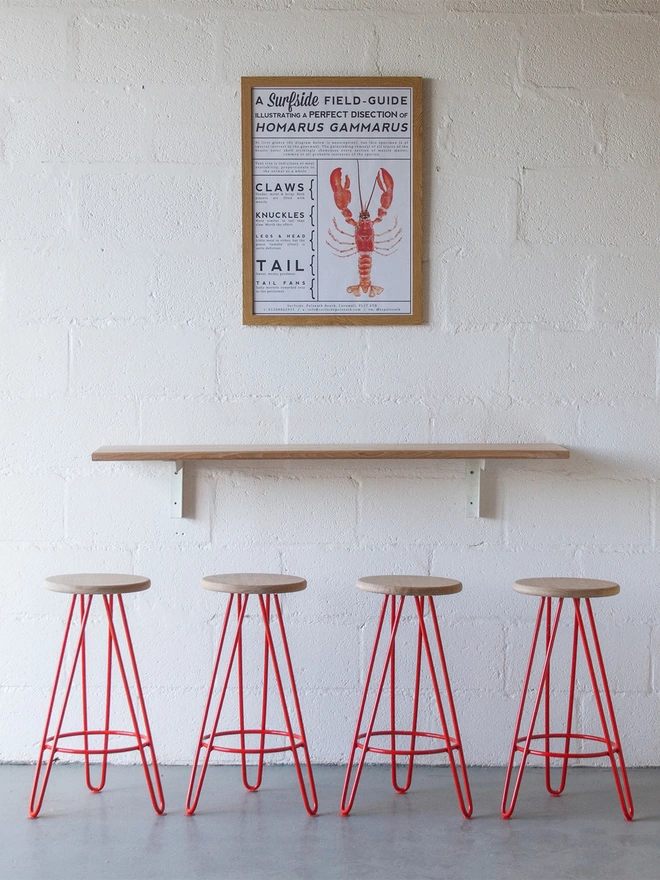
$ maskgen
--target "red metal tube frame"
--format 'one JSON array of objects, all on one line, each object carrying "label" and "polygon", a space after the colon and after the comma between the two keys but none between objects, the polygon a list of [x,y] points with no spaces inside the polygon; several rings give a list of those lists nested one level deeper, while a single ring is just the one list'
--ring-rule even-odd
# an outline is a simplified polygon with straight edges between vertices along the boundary
[{"label": "red metal tube frame", "polygon": [[[259,595],[258,599],[264,627],[264,664],[261,721],[261,727],[246,729],[244,725],[244,688],[242,654],[242,631],[249,595],[231,594],[226,609],[214,664],[186,799],[186,815],[192,815],[197,807],[212,752],[240,754],[242,781],[247,790],[253,792],[260,787],[263,774],[264,754],[291,751],[304,806],[309,815],[316,815],[318,803],[312,769],[286,634],[278,594],[273,595],[275,611],[282,643],[284,658],[292,693],[293,705],[299,732],[294,733],[270,624],[271,597]],[[239,714],[239,728],[235,730],[219,730],[219,724],[232,669],[235,661],[237,666]],[[237,606],[237,623],[224,678],[212,724],[207,733],[207,724],[211,710],[217,677],[234,599]],[[283,711],[286,731],[266,728],[269,666],[272,666],[274,676]],[[259,755],[256,780],[253,785],[248,781],[246,756],[251,754]],[[238,735],[240,743],[238,747],[216,745],[216,740],[229,735]],[[286,737],[288,744],[276,747],[266,747],[266,736]],[[259,748],[246,748],[245,735],[259,735]],[[299,753],[300,748],[303,752],[308,779],[309,793],[304,779]],[[205,754],[200,765],[202,749]]]},{"label": "red metal tube frame", "polygon": [[[401,730],[396,728],[395,677],[395,641],[406,596],[400,596],[398,603],[395,596],[385,596],[380,615],[360,706],[340,804],[340,815],[348,816],[353,807],[367,752],[390,755],[392,784],[397,793],[405,793],[410,788],[415,756],[447,753],[461,813],[468,819],[472,814],[473,807],[463,749],[433,597],[428,597],[429,608],[438,651],[453,733],[449,729],[439,686],[424,616],[425,597],[414,597],[418,621],[418,627],[412,721],[410,730]],[[442,733],[420,731],[417,727],[421,670],[422,646],[426,657],[441,725]],[[389,604],[390,610],[390,631],[383,669],[376,690],[375,698],[366,731],[360,732],[379,646]],[[388,674],[390,682],[390,730],[374,730],[379,705]],[[396,756],[407,756],[409,760],[404,785],[398,783],[396,763]],[[440,740],[444,745],[429,749],[417,748],[417,738]],[[390,736],[390,748],[382,748],[371,745],[371,738],[377,736]],[[410,736],[410,747],[402,750],[396,747],[396,736]],[[353,778],[355,754],[359,749],[360,754]],[[459,759],[461,772],[459,777],[455,751]]]},{"label": "red metal tube frame", "polygon": [[[608,682],[590,600],[585,601],[601,685],[598,681],[586,629],[581,611],[581,599],[574,598],[574,622],[566,731],[559,733],[550,732],[550,667],[553,649],[564,602],[563,598],[558,599],[558,607],[552,624],[552,599],[544,596],[540,601],[511,749],[503,793],[501,811],[503,819],[510,819],[514,811],[527,759],[530,754],[545,757],[545,781],[547,789],[552,796],[559,796],[565,788],[569,758],[609,757],[621,808],[626,820],[633,820],[634,809]],[[572,729],[577,658],[578,637],[582,644],[604,736],[574,733]],[[539,688],[534,701],[527,735],[519,736],[541,626],[545,612],[546,622],[546,647]],[[600,743],[606,748],[588,753],[570,751],[572,739]],[[550,758],[563,759],[559,788],[554,789],[551,784],[550,769]],[[541,702],[545,696],[544,729],[543,734],[533,734]],[[509,793],[516,752],[523,753],[510,800]],[[554,739],[564,739],[564,751],[553,751],[549,743]],[[544,740],[545,749],[532,749],[531,743],[538,740]],[[601,686],[609,717],[609,726],[601,695]]]},{"label": "red metal tube frame", "polygon": [[[87,685],[86,631],[94,595],[74,595],[71,602],[49,705],[30,798],[29,818],[37,818],[41,809],[56,753],[84,755],[86,786],[94,793],[100,792],[106,784],[108,755],[134,751],[139,751],[150,798],[155,811],[160,815],[164,812],[165,804],[152,737],[122,596],[118,595],[117,600],[144,731],[141,732],[114,620],[114,596],[102,595],[108,624],[105,714],[103,729],[90,730],[88,722]],[[133,727],[132,731],[110,729],[111,690],[113,655],[119,670]],[[50,732],[64,660],[77,603],[80,609],[80,631],[76,644],[73,661],[66,685],[62,704],[53,733]],[[82,730],[61,732],[72,687],[80,661],[82,704]],[[91,782],[90,755],[102,755],[100,782],[95,785]],[[134,743],[124,747],[109,747],[109,736],[130,738]],[[82,736],[84,748],[62,747],[59,741]],[[103,736],[103,747],[95,749],[89,747],[89,736]],[[48,757],[44,765],[44,756],[47,751]],[[151,761],[150,766],[147,759],[148,751]]]}]

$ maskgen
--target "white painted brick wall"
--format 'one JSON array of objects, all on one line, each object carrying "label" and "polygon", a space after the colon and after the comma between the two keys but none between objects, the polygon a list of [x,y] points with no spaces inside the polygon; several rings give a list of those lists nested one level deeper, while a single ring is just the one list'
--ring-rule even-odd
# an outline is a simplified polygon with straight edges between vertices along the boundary
[{"label": "white painted brick wall", "polygon": [[175,396],[186,396],[193,384],[198,393],[211,394],[215,384],[214,358],[216,345],[214,335],[209,330],[193,330],[179,326],[146,325],[137,326],[85,327],[74,331],[72,335],[73,368],[71,372],[71,389],[77,393],[97,393],[121,396],[158,396],[173,392]]},{"label": "white painted brick wall", "polygon": [[[599,254],[595,259],[593,273],[594,297],[594,318],[599,323],[617,325],[630,324],[642,326],[655,326],[660,317],[660,299],[654,295],[660,271],[660,259],[655,249],[634,249],[629,251]],[[622,289],[626,291],[625,297],[620,296]]]},{"label": "white painted brick wall", "polygon": [[[63,395],[68,390],[68,337],[66,326],[48,324],[34,325],[5,321],[0,326],[0,386],[3,399],[8,398],[29,399]],[[39,466],[38,460],[34,465]]]},{"label": "white painted brick wall", "polygon": [[[448,131],[448,151],[457,165],[491,169],[495,167],[510,167],[512,174],[521,165],[527,168],[560,167],[577,167],[596,164],[599,158],[596,126],[600,105],[571,95],[524,92],[517,94],[505,87],[454,90],[445,110],[451,121]],[[554,132],[553,137],[548,137],[549,130]]]},{"label": "white painted brick wall", "polygon": [[96,12],[90,2],[88,11],[74,17],[71,50],[75,79],[80,82],[132,84],[170,84],[174,86],[199,84],[213,80],[216,66],[216,21],[208,19],[203,9],[192,15],[186,15],[185,4],[181,4],[181,12],[168,10],[165,2],[162,10],[155,8],[147,12],[134,12],[121,9]]},{"label": "white painted brick wall", "polygon": [[[565,400],[652,398],[655,393],[655,374],[654,365],[656,353],[655,335],[649,332],[613,331],[609,329],[593,328],[586,332],[562,332],[543,329],[521,330],[515,336],[512,349],[510,387],[512,396],[516,399],[533,401],[539,398]],[[635,345],[635,359],[630,358],[631,345]]]},{"label": "white painted brick wall", "polygon": [[32,96],[10,100],[8,134],[6,141],[6,157],[8,161],[23,161],[28,157],[37,162],[122,162],[139,161],[144,158],[144,145],[149,134],[146,124],[146,107],[144,103],[121,96],[100,95],[90,90],[70,98],[59,87],[37,97]]},{"label": "white painted brick wall", "polygon": [[192,171],[187,174],[155,172],[141,173],[137,168],[135,173],[108,174],[104,173],[85,175],[80,182],[80,217],[81,233],[85,239],[154,242],[204,241],[210,236],[212,219],[215,201],[221,201],[225,187],[224,174]]},{"label": "white painted brick wall", "polygon": [[[465,16],[448,14],[439,16],[389,16],[376,18],[379,53],[378,64],[399,75],[424,69],[423,74],[444,84],[460,85],[511,84],[516,74],[516,54],[518,35],[515,23],[506,17],[490,19],[480,16]],[[432,11],[433,7],[430,3],[426,6]]]},{"label": "white painted brick wall", "polygon": [[368,352],[365,383],[366,393],[370,396],[393,399],[409,397],[415,398],[460,399],[486,396],[496,393],[506,393],[508,380],[508,341],[506,331],[494,330],[487,334],[475,332],[448,332],[440,329],[421,327],[410,332],[411,345],[394,353],[393,346],[398,338],[394,327],[368,332]]},{"label": "white painted brick wall", "polygon": [[65,237],[70,231],[73,206],[73,195],[70,177],[66,166],[39,171],[32,169],[15,174],[16,169],[8,164],[0,167],[0,197],[3,207],[0,217],[0,235],[3,241],[22,240],[51,240]]},{"label": "white painted brick wall", "polygon": [[[590,258],[581,254],[564,253],[559,261],[553,249],[527,248],[500,250],[466,248],[448,259],[447,281],[448,287],[448,321],[460,325],[533,324],[573,327],[577,325],[586,328],[586,304],[591,300],[592,276]],[[493,295],[496,287],[498,295]]]},{"label": "white painted brick wall", "polygon": [[[464,580],[464,593],[438,602],[468,761],[501,765],[506,758],[536,603],[511,592],[516,577],[571,574],[620,580],[622,595],[595,604],[629,764],[659,764],[660,682],[658,467],[660,456],[659,348],[660,9],[656,0],[173,0],[0,0],[0,752],[0,760],[33,760],[67,601],[41,589],[42,578],[57,571],[126,570],[151,575],[154,589],[128,600],[160,760],[190,761],[224,600],[199,589],[200,576],[218,569],[293,571],[309,578],[308,591],[283,598],[313,757],[339,763],[346,755],[380,600],[354,590],[356,576],[380,571],[443,574]],[[419,328],[245,328],[241,326],[240,107],[241,74],[418,75],[425,77],[424,242],[427,326]],[[564,442],[574,449],[570,462],[489,463],[484,479],[484,519],[466,521],[461,463],[199,464],[188,469],[184,521],[167,517],[169,487],[164,464],[93,464],[89,453],[105,443],[462,442]],[[408,614],[402,627],[401,663],[412,656],[414,619]],[[587,687],[580,687],[578,725],[595,724]],[[421,705],[424,719],[433,717],[427,687]],[[402,700],[411,694],[399,672]],[[253,608],[249,631],[259,632]]]},{"label": "white painted brick wall", "polygon": [[[657,169],[641,172],[635,169],[604,174],[600,171],[551,172],[547,171],[523,170],[522,238],[534,244],[552,244],[568,247],[576,246],[633,247],[638,245],[657,246],[660,235],[656,208],[658,187],[660,182]],[[603,211],[603,204],[611,205],[612,211]]]},{"label": "white painted brick wall", "polygon": [[635,165],[640,166],[657,167],[660,157],[660,146],[657,140],[656,133],[659,121],[658,116],[659,110],[657,102],[646,98],[634,99],[623,99],[619,98],[606,108],[605,131],[608,143],[607,157],[609,166]]},{"label": "white painted brick wall", "polygon": [[558,16],[554,17],[530,16],[522,29],[522,73],[531,85],[554,88],[588,88],[595,89],[620,88],[633,90],[649,88],[658,83],[660,56],[660,21],[650,16],[611,17],[605,16],[595,19],[590,16]]},{"label": "white painted brick wall", "polygon": [[123,318],[128,313],[137,318],[147,317],[151,313],[148,287],[153,265],[151,254],[128,245],[108,243],[96,244],[78,241],[67,244],[63,242],[54,247],[51,242],[33,245],[17,242],[2,246],[5,267],[2,309],[5,317],[26,322],[44,322],[51,319],[62,323],[94,319]]},{"label": "white painted brick wall", "polygon": [[482,174],[443,173],[442,165],[431,178],[437,189],[438,196],[426,209],[431,211],[434,231],[429,247],[434,260],[438,260],[446,249],[461,247],[469,244],[476,245],[487,244],[504,247],[514,245],[516,232],[517,186],[515,179],[506,176],[505,170]]},{"label": "white painted brick wall", "polygon": [[[65,79],[67,69],[67,61],[70,49],[67,43],[67,30],[68,20],[65,14],[50,9],[20,9],[11,8],[0,10],[0,79],[15,83],[54,81]],[[4,2],[3,6],[13,6]]]}]

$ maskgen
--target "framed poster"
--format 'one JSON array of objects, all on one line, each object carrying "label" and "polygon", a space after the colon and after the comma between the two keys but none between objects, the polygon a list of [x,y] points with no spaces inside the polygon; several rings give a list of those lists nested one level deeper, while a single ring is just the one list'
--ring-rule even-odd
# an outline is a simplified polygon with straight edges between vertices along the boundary
[{"label": "framed poster", "polygon": [[422,194],[421,171],[422,80],[418,78],[243,77],[242,81],[243,195],[243,268],[244,324],[422,324]]}]

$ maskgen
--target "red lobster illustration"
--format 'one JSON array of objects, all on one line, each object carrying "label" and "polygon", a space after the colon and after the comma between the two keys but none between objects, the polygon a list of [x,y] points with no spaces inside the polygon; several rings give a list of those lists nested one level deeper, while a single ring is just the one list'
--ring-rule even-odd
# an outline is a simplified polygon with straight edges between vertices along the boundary
[{"label": "red lobster illustration", "polygon": [[[346,288],[347,292],[357,297],[363,292],[372,297],[382,293],[384,288],[371,284],[372,253],[387,256],[395,252],[402,239],[402,230],[395,216],[393,226],[380,233],[374,233],[374,226],[383,220],[393,200],[394,181],[392,176],[386,169],[381,167],[376,176],[369,199],[365,205],[362,196],[360,181],[360,167],[357,161],[358,191],[360,202],[359,220],[355,220],[348,206],[351,202],[350,179],[346,174],[342,183],[342,167],[335,168],[330,175],[330,184],[333,191],[335,203],[347,223],[355,228],[350,232],[340,229],[333,216],[334,229],[346,239],[337,238],[332,229],[327,230],[331,240],[326,242],[339,257],[346,258],[358,253],[358,265],[359,283]],[[377,185],[382,191],[377,217],[372,220],[369,213],[369,207]]]}]

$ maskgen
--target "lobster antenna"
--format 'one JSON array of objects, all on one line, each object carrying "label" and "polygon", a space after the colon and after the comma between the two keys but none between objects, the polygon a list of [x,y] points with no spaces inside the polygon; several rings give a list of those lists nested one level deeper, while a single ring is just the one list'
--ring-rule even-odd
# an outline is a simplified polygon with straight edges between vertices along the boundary
[{"label": "lobster antenna", "polygon": [[359,160],[356,160],[357,164],[358,191],[360,202],[360,207],[361,211],[364,211],[363,201],[362,197],[361,188],[360,175],[360,171]]},{"label": "lobster antenna", "polygon": [[365,210],[368,211],[371,200],[372,200],[376,185],[380,172],[378,172],[375,178],[371,193]]}]

